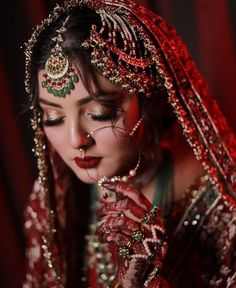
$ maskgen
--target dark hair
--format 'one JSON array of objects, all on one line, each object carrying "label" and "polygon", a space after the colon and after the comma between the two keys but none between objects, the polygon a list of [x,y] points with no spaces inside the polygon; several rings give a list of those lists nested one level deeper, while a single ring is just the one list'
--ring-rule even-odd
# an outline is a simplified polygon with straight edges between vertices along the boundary
[{"label": "dark hair", "polygon": [[[88,91],[91,92],[91,84],[99,85],[98,84],[96,71],[91,63],[90,50],[85,50],[81,45],[89,36],[92,25],[94,24],[99,28],[101,24],[100,16],[92,9],[85,7],[75,7],[70,13],[69,19],[66,24],[66,32],[63,33],[63,41],[62,45],[64,53],[68,56],[75,66],[79,63],[80,69],[77,69],[83,83]],[[168,101],[167,91],[164,85],[164,81],[160,79],[159,83],[152,92],[152,96],[148,98],[143,94],[139,93],[139,102],[142,112],[145,116],[146,122],[146,128],[152,131],[153,139],[154,140],[158,133],[158,138],[160,138],[163,131],[172,126],[176,119],[172,109]],[[46,28],[41,34],[34,48],[32,56],[32,67],[31,84],[34,89],[34,93],[35,97],[31,100],[37,104],[38,86],[37,75],[39,70],[43,69],[46,61],[50,54],[51,50],[55,44],[52,39],[56,34],[56,30],[60,28],[68,15],[63,13],[57,20]],[[101,99],[94,97],[96,101],[101,102]],[[111,105],[117,105],[114,101]]]}]

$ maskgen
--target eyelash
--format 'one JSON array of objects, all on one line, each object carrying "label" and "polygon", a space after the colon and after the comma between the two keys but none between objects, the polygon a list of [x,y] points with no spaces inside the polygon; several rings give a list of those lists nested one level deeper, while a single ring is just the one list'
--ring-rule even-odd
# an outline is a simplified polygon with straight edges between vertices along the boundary
[{"label": "eyelash", "polygon": [[117,114],[116,112],[112,112],[110,113],[106,113],[98,115],[96,115],[90,114],[91,119],[95,121],[104,121],[113,120],[117,118]]},{"label": "eyelash", "polygon": [[64,121],[64,117],[59,117],[61,118],[58,118],[54,120],[43,120],[42,125],[48,127],[57,126],[61,125]]},{"label": "eyelash", "polygon": [[[95,115],[91,114],[89,115],[92,120],[95,121],[102,121],[115,120],[117,117],[117,112],[113,112],[109,113],[105,113],[100,115]],[[63,124],[64,120],[65,117],[61,117],[54,120],[43,120],[42,124],[47,127],[59,126],[59,125]]]}]

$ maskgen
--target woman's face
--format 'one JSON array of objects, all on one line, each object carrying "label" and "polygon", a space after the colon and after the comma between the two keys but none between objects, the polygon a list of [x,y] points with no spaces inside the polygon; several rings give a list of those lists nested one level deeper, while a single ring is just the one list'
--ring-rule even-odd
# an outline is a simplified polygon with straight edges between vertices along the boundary
[{"label": "woman's face", "polygon": [[[43,112],[43,121],[45,133],[50,143],[69,167],[70,167],[80,180],[86,183],[94,183],[104,176],[109,177],[116,175],[127,175],[128,171],[136,166],[138,159],[137,131],[133,137],[129,136],[129,132],[133,129],[140,117],[137,98],[135,95],[131,96],[126,94],[107,80],[101,76],[98,76],[98,88],[92,85],[93,94],[96,94],[100,98],[112,101],[119,99],[120,103],[119,108],[117,106],[109,107],[98,102],[92,99],[91,94],[86,89],[81,79],[75,84],[75,88],[64,98],[57,97],[47,92],[47,89],[40,87],[43,80],[44,69],[38,74],[39,86],[39,103]],[[80,149],[85,147],[85,155]],[[86,135],[91,134],[90,140]],[[114,120],[116,124],[112,124]]]}]

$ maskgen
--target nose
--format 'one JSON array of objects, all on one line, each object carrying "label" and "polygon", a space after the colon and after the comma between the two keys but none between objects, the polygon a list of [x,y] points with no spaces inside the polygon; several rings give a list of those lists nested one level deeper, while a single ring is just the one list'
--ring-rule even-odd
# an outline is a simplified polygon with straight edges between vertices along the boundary
[{"label": "nose", "polygon": [[87,136],[89,134],[78,124],[80,123],[73,122],[75,123],[71,123],[69,129],[68,128],[69,134],[69,143],[72,148],[77,149],[81,148],[82,147],[87,147],[89,142],[90,142]]}]

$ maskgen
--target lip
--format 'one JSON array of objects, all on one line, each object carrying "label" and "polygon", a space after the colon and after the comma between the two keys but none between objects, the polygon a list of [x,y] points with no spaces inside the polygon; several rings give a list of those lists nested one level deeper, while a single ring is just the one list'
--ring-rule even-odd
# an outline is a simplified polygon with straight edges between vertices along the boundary
[{"label": "lip", "polygon": [[101,160],[101,157],[97,157],[87,156],[85,158],[75,157],[74,160],[77,166],[81,168],[86,169],[93,168],[97,166]]}]

